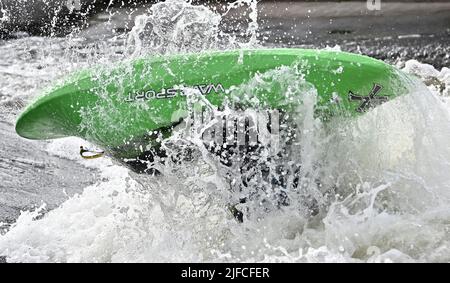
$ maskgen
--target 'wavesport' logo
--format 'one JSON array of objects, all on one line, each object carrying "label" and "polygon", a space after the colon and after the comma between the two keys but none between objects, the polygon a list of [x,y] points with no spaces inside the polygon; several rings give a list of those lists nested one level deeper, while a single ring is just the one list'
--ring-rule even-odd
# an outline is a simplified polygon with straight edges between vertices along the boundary
[{"label": "'wavesport' logo", "polygon": [[382,86],[378,84],[374,84],[369,94],[365,96],[363,96],[355,94],[351,91],[349,91],[349,100],[352,101],[360,101],[360,105],[357,107],[356,111],[361,113],[365,112],[370,109],[388,101],[389,97],[385,96],[380,96],[376,95],[384,88]]},{"label": "'wavesport' logo", "polygon": [[[280,114],[278,110],[253,110],[249,109],[229,115],[225,115],[215,118],[216,122],[205,129],[203,129],[202,138],[207,143],[213,142],[216,146],[230,145],[239,146],[251,146],[261,145],[269,148],[270,153],[278,153],[280,142]],[[166,99],[173,98],[177,96],[186,96],[187,94],[182,87],[175,87],[171,88],[164,88],[160,90],[150,90],[131,93],[126,97],[125,101],[129,102],[144,101],[156,99]],[[220,83],[211,83],[195,85],[191,87],[204,96],[214,93],[226,93],[224,86]],[[202,110],[193,110],[188,125],[205,125],[214,118]],[[181,114],[176,111],[173,114],[171,120],[175,123],[179,121]]]},{"label": "'wavesport' logo", "polygon": [[[136,92],[137,93],[130,93],[125,100],[127,102],[139,101],[140,100],[142,101],[154,99],[163,99],[176,97],[178,95],[183,96],[187,96],[182,88],[164,88],[158,91],[152,90]],[[210,84],[194,85],[193,88],[198,90],[201,95],[208,95],[212,93],[225,93],[225,89],[221,83],[215,84],[212,83]]]}]

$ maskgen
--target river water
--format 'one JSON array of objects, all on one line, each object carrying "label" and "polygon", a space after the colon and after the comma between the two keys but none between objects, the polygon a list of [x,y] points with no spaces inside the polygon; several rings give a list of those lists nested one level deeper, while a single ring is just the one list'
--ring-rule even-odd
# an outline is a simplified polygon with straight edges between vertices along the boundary
[{"label": "river water", "polygon": [[[7,262],[235,262],[450,262],[450,147],[448,143],[450,136],[450,71],[448,64],[448,30],[439,29],[433,33],[425,29],[399,28],[405,34],[388,35],[378,31],[379,39],[391,43],[390,47],[378,48],[375,38],[360,38],[363,29],[348,32],[344,19],[336,20],[328,36],[320,36],[318,31],[319,19],[330,16],[327,7],[318,4],[302,9],[309,28],[296,30],[297,37],[294,43],[276,27],[277,16],[267,17],[267,6],[260,7],[253,1],[240,1],[222,6],[192,5],[181,0],[174,0],[138,9],[114,9],[93,17],[88,28],[80,28],[64,37],[31,37],[17,33],[16,38],[0,42],[0,98],[2,134],[0,168],[0,229],[0,254]],[[72,71],[98,64],[106,65],[144,55],[244,48],[288,47],[292,45],[370,53],[420,78],[423,83],[408,95],[389,102],[354,120],[335,120],[326,125],[313,117],[314,93],[301,87],[288,68],[269,74],[270,78],[289,85],[291,91],[306,92],[296,123],[303,133],[289,161],[301,164],[299,190],[291,198],[291,205],[275,209],[267,204],[265,195],[239,206],[247,214],[244,223],[237,223],[226,208],[226,203],[240,196],[231,196],[227,186],[229,175],[238,174],[200,157],[182,166],[174,164],[165,167],[161,176],[137,175],[107,157],[89,161],[78,158],[79,145],[89,145],[79,138],[67,138],[51,141],[26,141],[16,136],[13,129],[14,122],[21,109],[53,81]],[[262,188],[257,183],[247,189],[252,192]],[[416,48],[401,47],[416,42]],[[387,7],[389,14],[396,9]]]}]

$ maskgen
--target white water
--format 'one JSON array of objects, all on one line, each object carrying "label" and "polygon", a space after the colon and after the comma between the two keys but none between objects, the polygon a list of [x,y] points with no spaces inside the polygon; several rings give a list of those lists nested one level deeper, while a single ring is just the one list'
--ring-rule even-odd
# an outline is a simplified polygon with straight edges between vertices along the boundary
[{"label": "white water", "polygon": [[[292,79],[294,70],[284,69],[268,74],[285,86],[286,92],[301,97],[303,103],[295,119],[301,136],[288,161],[302,164],[300,187],[289,195],[294,203],[278,210],[258,202],[271,197],[263,194],[239,208],[247,212],[244,224],[238,224],[224,206],[239,197],[228,190],[227,171],[199,147],[198,157],[186,165],[169,164],[164,167],[162,176],[139,176],[105,158],[88,162],[78,160],[78,146],[83,142],[75,138],[56,140],[47,145],[47,152],[99,169],[102,175],[97,183],[36,220],[44,209],[23,213],[6,234],[0,236],[0,255],[6,255],[8,262],[106,262],[203,261],[226,262],[231,261],[256,262],[360,262],[450,261],[450,145],[450,105],[446,104],[450,87],[450,70],[445,68],[441,72],[412,60],[401,66],[405,71],[419,75],[428,86],[418,86],[415,92],[385,104],[353,121],[334,121],[328,127],[313,118],[312,111],[315,101],[314,87],[305,89],[302,83]],[[162,17],[152,17],[152,29],[145,23],[147,16],[138,18],[139,23],[128,37],[126,57],[156,52],[181,52],[249,46],[255,46],[254,26],[250,25],[247,39],[242,41],[220,33],[220,15],[203,7],[197,8],[179,1],[172,1],[167,5],[154,6],[151,12]],[[56,40],[46,43],[46,47],[61,44],[56,50],[65,54],[37,57],[36,64],[44,65],[43,74],[50,72],[55,78],[66,70],[88,65],[100,58],[106,63],[114,61],[113,46],[90,58],[76,61],[82,56],[66,47],[75,45],[76,39],[70,38],[60,43]],[[23,79],[9,79],[0,90],[13,101],[19,99],[13,92],[28,88],[31,97],[42,82],[39,71],[26,73],[24,61],[11,59],[9,66],[0,69],[31,76],[30,85],[21,85]],[[191,42],[197,35],[206,33],[207,46],[199,46]],[[183,138],[190,142],[200,144],[197,136]],[[172,39],[184,34],[183,41],[173,44]],[[172,19],[170,29],[164,30],[167,18]],[[262,83],[260,79],[256,79],[247,85]],[[175,18],[171,14],[174,10],[181,11]],[[24,41],[18,40],[10,44],[22,45]],[[236,172],[231,172],[234,179],[240,179]],[[311,212],[311,207],[316,207],[318,214]],[[254,184],[249,191],[261,188]],[[146,38],[140,31],[151,34]],[[239,86],[245,92],[247,86]]]}]

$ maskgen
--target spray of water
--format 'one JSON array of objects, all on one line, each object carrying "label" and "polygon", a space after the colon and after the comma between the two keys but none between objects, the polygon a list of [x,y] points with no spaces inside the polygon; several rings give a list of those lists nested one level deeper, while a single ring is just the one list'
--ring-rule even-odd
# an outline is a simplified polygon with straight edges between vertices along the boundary
[{"label": "spray of water", "polygon": [[[132,58],[146,54],[162,53],[165,54],[203,51],[207,50],[232,49],[242,47],[255,47],[258,45],[257,34],[258,27],[257,20],[257,1],[253,0],[241,0],[228,4],[225,8],[226,10],[222,15],[204,6],[195,6],[182,0],[170,0],[163,2],[157,3],[150,8],[147,14],[137,16],[135,19],[135,24],[128,36],[126,41],[126,45],[128,53]],[[241,33],[238,38],[233,34],[225,32],[226,27],[220,28],[220,25],[224,25],[223,18],[232,10],[243,6],[248,6],[250,10],[249,17],[249,22],[246,28],[245,32]]]}]

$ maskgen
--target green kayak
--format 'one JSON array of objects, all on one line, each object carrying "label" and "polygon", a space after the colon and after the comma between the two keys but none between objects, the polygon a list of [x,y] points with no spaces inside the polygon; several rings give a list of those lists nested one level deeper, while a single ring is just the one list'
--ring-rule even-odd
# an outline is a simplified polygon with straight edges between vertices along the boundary
[{"label": "green kayak", "polygon": [[[342,52],[319,50],[289,49],[257,49],[213,52],[150,57],[120,63],[113,67],[99,67],[79,72],[54,87],[28,106],[17,120],[16,131],[20,136],[31,139],[51,139],[72,136],[80,137],[96,145],[112,156],[118,158],[134,158],[152,143],[157,131],[170,135],[173,126],[187,116],[187,94],[182,90],[186,87],[195,89],[213,105],[219,107],[228,99],[232,98],[235,89],[258,75],[283,67],[295,67],[299,72],[299,78],[313,85],[317,89],[318,98],[316,115],[324,119],[337,115],[355,116],[365,112],[378,105],[400,95],[408,93],[413,85],[413,79],[390,65],[369,57]],[[275,88],[254,91],[263,107],[270,109],[285,108],[284,94]]]}]

